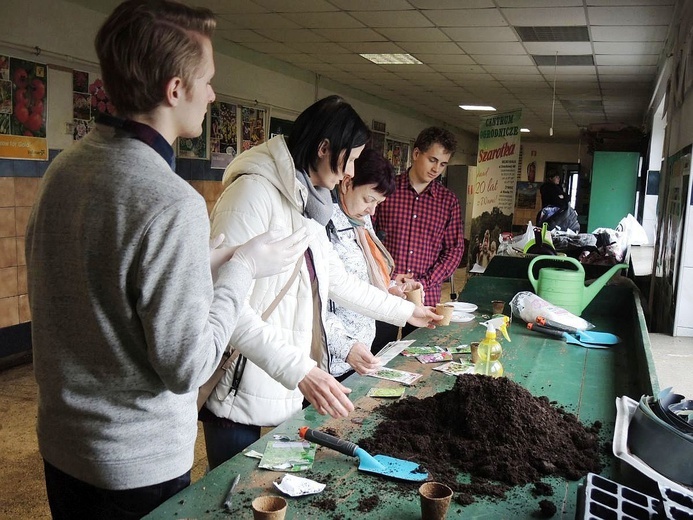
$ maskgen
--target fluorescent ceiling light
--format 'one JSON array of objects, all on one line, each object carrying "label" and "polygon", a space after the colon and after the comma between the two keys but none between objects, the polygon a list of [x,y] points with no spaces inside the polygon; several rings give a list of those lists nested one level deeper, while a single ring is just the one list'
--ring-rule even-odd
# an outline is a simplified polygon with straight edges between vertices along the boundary
[{"label": "fluorescent ceiling light", "polygon": [[364,58],[376,64],[383,65],[418,65],[424,63],[409,54],[359,54]]},{"label": "fluorescent ceiling light", "polygon": [[458,106],[464,110],[473,111],[496,111],[495,107],[490,106],[476,105],[460,105]]},{"label": "fluorescent ceiling light", "polygon": [[526,128],[521,128],[520,132],[523,133],[530,133],[530,129]]}]

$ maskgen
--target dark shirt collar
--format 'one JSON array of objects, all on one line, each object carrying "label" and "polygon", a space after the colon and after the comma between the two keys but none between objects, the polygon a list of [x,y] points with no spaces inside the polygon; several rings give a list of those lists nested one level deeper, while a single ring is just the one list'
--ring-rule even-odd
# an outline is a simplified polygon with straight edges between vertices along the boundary
[{"label": "dark shirt collar", "polygon": [[170,165],[171,169],[175,171],[175,155],[172,147],[158,131],[148,125],[128,119],[124,119],[101,113],[94,119],[96,123],[105,125],[120,129],[133,135],[133,137],[143,142],[148,145],[153,149]]},{"label": "dark shirt collar", "polygon": [[435,179],[428,184],[421,193],[417,192],[413,186],[409,174],[411,169],[407,169],[406,173],[400,174],[406,177],[406,181],[404,181],[411,191],[418,195],[422,196],[426,195],[434,198],[440,193],[440,187],[442,187],[440,177]]}]

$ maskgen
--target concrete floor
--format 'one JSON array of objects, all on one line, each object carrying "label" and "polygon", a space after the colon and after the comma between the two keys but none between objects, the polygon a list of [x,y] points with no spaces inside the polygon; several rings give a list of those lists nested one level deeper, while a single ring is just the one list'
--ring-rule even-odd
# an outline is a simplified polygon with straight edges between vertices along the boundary
[{"label": "concrete floor", "polygon": [[[38,452],[35,430],[36,414],[36,383],[34,379],[32,365],[27,364],[0,372],[0,476],[0,519],[29,519],[34,520],[51,519],[44,487],[42,462]],[[693,398],[693,338],[676,338],[660,334],[651,334],[650,338],[657,377],[661,388],[672,386],[677,393]],[[200,428],[196,449],[195,463],[192,472],[193,482],[204,474],[206,465],[204,439]],[[454,280],[454,291],[461,292],[464,284],[464,273],[459,269]],[[450,283],[443,286],[443,301],[450,300]]]}]

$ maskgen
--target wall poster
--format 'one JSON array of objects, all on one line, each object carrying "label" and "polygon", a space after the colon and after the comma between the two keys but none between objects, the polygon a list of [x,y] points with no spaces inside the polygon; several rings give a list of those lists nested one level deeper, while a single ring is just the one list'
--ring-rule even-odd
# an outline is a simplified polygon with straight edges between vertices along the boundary
[{"label": "wall poster", "polygon": [[211,106],[211,131],[210,135],[211,155],[211,168],[218,169],[225,169],[237,154],[238,144],[238,130],[237,105],[219,101],[215,101]]},{"label": "wall poster", "polygon": [[115,115],[115,107],[111,102],[105,90],[102,79],[98,75],[83,71],[73,70],[73,139],[78,140],[84,137],[93,128],[95,119],[99,112],[110,115]]},{"label": "wall poster", "polygon": [[517,208],[537,210],[537,195],[540,189],[541,183],[531,182],[517,182],[516,189],[517,194],[516,203]]},{"label": "wall poster", "polygon": [[410,163],[410,153],[411,155],[410,143],[389,139],[385,140],[386,157],[391,163],[393,165],[396,175],[400,175],[408,170]]},{"label": "wall poster", "polygon": [[478,148],[476,175],[474,179],[470,179],[470,188],[469,193],[473,200],[468,266],[472,272],[483,272],[497,249],[500,233],[511,231],[514,212],[516,183],[520,152],[520,136],[521,110],[481,117]]},{"label": "wall poster", "polygon": [[46,64],[0,55],[0,157],[16,159],[48,160],[48,149],[46,137],[47,97],[48,82]]},{"label": "wall poster", "polygon": [[177,156],[182,158],[199,159],[209,159],[208,149],[208,132],[209,110],[205,115],[202,124],[202,132],[199,137],[189,138],[179,137],[177,140]]},{"label": "wall poster", "polygon": [[266,110],[246,107],[241,107],[242,115],[241,123],[242,129],[242,151],[247,150],[265,141],[265,118]]}]

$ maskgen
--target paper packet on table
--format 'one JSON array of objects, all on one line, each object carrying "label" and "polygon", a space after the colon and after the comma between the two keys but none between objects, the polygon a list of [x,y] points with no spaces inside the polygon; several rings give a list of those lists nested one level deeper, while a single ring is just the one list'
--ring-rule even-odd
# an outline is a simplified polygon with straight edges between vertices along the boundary
[{"label": "paper packet on table", "polygon": [[446,361],[450,361],[453,359],[451,353],[444,351],[428,354],[424,354],[416,356],[416,359],[420,362],[424,364],[432,363],[436,363]]}]

